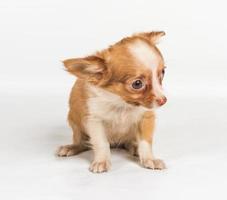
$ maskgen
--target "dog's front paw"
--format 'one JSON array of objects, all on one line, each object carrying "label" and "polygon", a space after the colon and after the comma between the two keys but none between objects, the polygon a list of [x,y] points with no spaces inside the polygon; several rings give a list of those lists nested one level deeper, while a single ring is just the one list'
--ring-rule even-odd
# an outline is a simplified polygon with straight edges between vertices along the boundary
[{"label": "dog's front paw", "polygon": [[166,168],[165,164],[162,160],[158,159],[141,159],[140,163],[141,163],[142,166],[149,169],[153,169],[162,170]]},{"label": "dog's front paw", "polygon": [[110,161],[104,160],[106,161],[93,161],[90,166],[89,170],[94,173],[98,173],[107,172],[110,168],[111,164]]}]

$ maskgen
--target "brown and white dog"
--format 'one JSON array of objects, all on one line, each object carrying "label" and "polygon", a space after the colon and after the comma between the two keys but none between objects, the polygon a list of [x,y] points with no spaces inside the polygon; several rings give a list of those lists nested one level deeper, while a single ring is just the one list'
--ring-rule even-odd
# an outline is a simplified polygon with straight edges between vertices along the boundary
[{"label": "brown and white dog", "polygon": [[71,156],[92,148],[94,152],[94,159],[90,166],[90,171],[98,173],[108,171],[111,165],[110,152],[110,147],[122,147],[126,149],[131,153],[139,157],[140,163],[143,167],[151,169],[164,169],[165,165],[163,161],[155,158],[152,152],[151,144],[152,144],[155,121],[154,109],[165,104],[167,100],[163,93],[162,86],[162,82],[165,68],[163,58],[156,46],[157,42],[166,33],[162,32],[146,32],[133,35],[124,39],[110,47],[93,55],[82,58],[74,58],[63,61],[68,72],[78,77],[76,82],[72,89],[69,103],[70,107],[68,118],[69,123],[73,131],[73,140],[72,144],[60,147],[58,151],[58,156]]}]

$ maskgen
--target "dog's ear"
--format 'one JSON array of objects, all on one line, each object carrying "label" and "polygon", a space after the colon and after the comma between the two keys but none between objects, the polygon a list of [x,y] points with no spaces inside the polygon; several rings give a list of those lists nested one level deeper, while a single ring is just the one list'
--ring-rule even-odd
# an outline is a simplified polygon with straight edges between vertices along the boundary
[{"label": "dog's ear", "polygon": [[87,56],[89,57],[81,58],[74,58],[63,61],[63,63],[67,71],[81,79],[85,79],[90,82],[96,84],[103,81],[105,78],[106,80],[108,70],[106,65],[104,59],[101,58],[97,56]]},{"label": "dog's ear", "polygon": [[155,44],[159,43],[161,37],[165,35],[165,32],[163,31],[154,31],[152,32],[145,32],[136,34],[136,35],[145,39],[151,42],[151,43]]}]

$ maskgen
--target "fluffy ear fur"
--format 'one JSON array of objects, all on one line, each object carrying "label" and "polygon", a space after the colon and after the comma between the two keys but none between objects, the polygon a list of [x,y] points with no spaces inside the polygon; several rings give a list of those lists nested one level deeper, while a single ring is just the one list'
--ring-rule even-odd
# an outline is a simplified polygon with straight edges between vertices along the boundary
[{"label": "fluffy ear fur", "polygon": [[158,43],[161,37],[165,35],[165,32],[163,31],[154,31],[152,32],[145,32],[137,34],[137,36],[138,36],[150,41],[151,43],[156,44]]},{"label": "fluffy ear fur", "polygon": [[101,58],[96,56],[87,56],[89,57],[81,58],[74,58],[63,61],[65,67],[67,71],[81,79],[86,79],[86,80],[95,84],[97,84],[101,82],[103,82],[103,80],[107,78],[107,72],[108,72],[104,59]]}]

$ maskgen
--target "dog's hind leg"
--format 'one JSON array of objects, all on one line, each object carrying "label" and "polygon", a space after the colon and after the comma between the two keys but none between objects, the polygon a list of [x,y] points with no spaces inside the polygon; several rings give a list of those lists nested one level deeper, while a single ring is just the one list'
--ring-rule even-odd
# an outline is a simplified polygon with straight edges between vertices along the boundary
[{"label": "dog's hind leg", "polygon": [[60,146],[58,150],[57,151],[57,155],[60,157],[67,157],[71,156],[76,155],[84,151],[88,150],[88,147],[80,145],[70,144],[71,145]]},{"label": "dog's hind leg", "polygon": [[61,157],[66,157],[76,155],[84,151],[90,150],[89,149],[89,148],[86,144],[85,139],[82,135],[82,133],[77,126],[73,122],[69,120],[69,123],[73,131],[73,144],[71,144],[62,146],[61,145],[57,151],[57,155]]},{"label": "dog's hind leg", "polygon": [[129,152],[132,156],[138,157],[138,148],[137,143],[136,145],[134,141],[131,142],[125,143],[123,147],[123,149],[124,149]]}]

